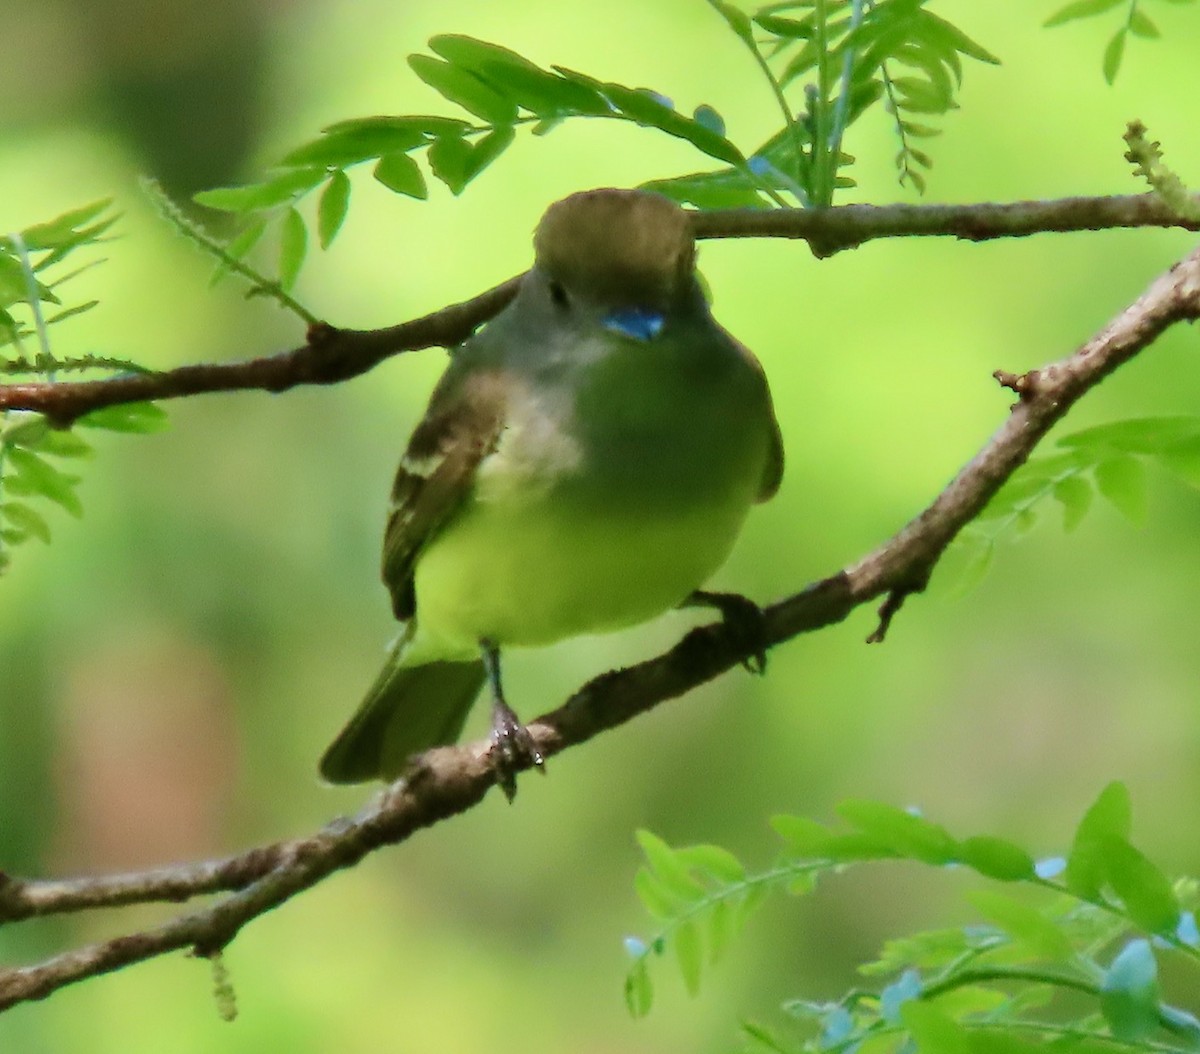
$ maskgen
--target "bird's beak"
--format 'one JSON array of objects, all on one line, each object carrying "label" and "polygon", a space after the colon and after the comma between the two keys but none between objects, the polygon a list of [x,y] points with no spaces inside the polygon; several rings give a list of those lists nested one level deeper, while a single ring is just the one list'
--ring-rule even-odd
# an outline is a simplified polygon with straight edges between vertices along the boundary
[{"label": "bird's beak", "polygon": [[621,309],[613,312],[603,318],[602,323],[605,328],[626,337],[642,342],[647,342],[656,338],[664,327],[665,319],[663,312],[657,310],[639,307]]}]

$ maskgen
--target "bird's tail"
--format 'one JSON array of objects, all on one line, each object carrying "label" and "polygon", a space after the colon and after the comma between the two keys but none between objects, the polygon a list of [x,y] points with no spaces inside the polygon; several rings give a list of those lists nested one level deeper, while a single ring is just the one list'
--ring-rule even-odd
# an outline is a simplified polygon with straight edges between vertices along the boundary
[{"label": "bird's tail", "polygon": [[363,782],[375,779],[391,780],[399,776],[410,756],[433,746],[452,744],[459,738],[466,716],[486,677],[482,661],[438,661],[417,665],[405,665],[405,642],[403,638],[394,648],[378,678],[367,693],[362,704],[325,753],[320,762],[320,773],[328,782],[341,784]]}]

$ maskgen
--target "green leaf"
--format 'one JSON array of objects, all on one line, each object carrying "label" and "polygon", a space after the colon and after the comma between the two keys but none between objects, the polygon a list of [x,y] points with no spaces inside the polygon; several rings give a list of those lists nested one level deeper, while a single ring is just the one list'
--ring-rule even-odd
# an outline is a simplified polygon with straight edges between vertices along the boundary
[{"label": "green leaf", "polygon": [[428,195],[425,179],[417,162],[406,153],[395,153],[383,156],[374,168],[373,175],[376,180],[393,192],[424,200]]},{"label": "green leaf", "polygon": [[448,186],[452,193],[456,195],[510,144],[516,135],[511,127],[502,127],[489,133],[473,145],[464,139],[456,137],[443,137],[436,140],[429,150],[429,161],[433,173]]},{"label": "green leaf", "polygon": [[202,205],[223,211],[244,212],[270,208],[289,202],[326,179],[327,171],[321,167],[300,169],[293,169],[267,181],[244,186],[217,188],[199,192],[193,195],[193,200]]},{"label": "green leaf", "polygon": [[90,457],[93,452],[92,447],[83,439],[72,431],[51,429],[41,439],[37,445],[38,452],[44,456],[50,456],[67,458]]},{"label": "green leaf", "polygon": [[167,414],[159,406],[149,402],[140,402],[112,406],[93,411],[79,418],[77,424],[81,426],[125,433],[152,433],[165,429],[169,423]]},{"label": "green leaf", "polygon": [[400,137],[396,141],[407,141],[415,133],[424,138],[434,138],[438,136],[463,133],[470,128],[470,124],[462,119],[427,115],[378,115],[340,121],[325,127],[322,132],[327,135],[338,135],[346,133],[360,133],[376,130],[388,130]]},{"label": "green leaf", "polygon": [[699,930],[694,921],[689,920],[676,928],[672,938],[678,962],[685,986],[690,995],[695,996],[699,991],[703,953]]},{"label": "green leaf", "polygon": [[1023,848],[1009,841],[989,836],[972,836],[960,842],[958,850],[960,862],[985,876],[1001,881],[1021,881],[1033,878],[1035,873],[1035,861]]},{"label": "green leaf", "polygon": [[267,224],[265,219],[259,219],[252,222],[227,244],[226,252],[236,259],[243,259],[259,241],[266,229]]},{"label": "green leaf", "polygon": [[1200,417],[1177,415],[1128,419],[1091,427],[1060,438],[1056,444],[1061,447],[1104,452],[1108,450],[1155,455],[1174,444],[1200,440]]},{"label": "green leaf", "polygon": [[318,237],[322,249],[327,249],[336,236],[344,221],[348,210],[351,190],[350,180],[344,171],[338,170],[332,176],[320,197],[318,205]]},{"label": "green leaf", "polygon": [[640,868],[635,875],[634,882],[635,891],[648,913],[660,920],[669,920],[676,916],[684,902],[670,892],[662,881],[646,868]]},{"label": "green leaf", "polygon": [[[0,308],[26,301],[29,295],[30,279],[19,260],[0,252]],[[56,304],[60,303],[59,299],[48,286],[34,280],[33,284],[37,291],[39,300]]]},{"label": "green leaf", "polygon": [[646,1017],[653,1005],[653,989],[648,970],[647,959],[642,956],[634,965],[626,976],[624,990],[626,1005],[631,1016],[637,1018]]},{"label": "green leaf", "polygon": [[1155,864],[1123,838],[1114,835],[1106,840],[1103,859],[1105,876],[1114,891],[1124,904],[1132,920],[1139,926],[1152,933],[1172,933],[1179,922],[1180,906],[1170,882]]},{"label": "green leaf", "polygon": [[721,16],[733,32],[747,44],[756,50],[753,34],[753,26],[750,16],[732,4],[718,0],[709,0],[710,4]]},{"label": "green leaf", "polygon": [[916,1043],[917,1050],[923,1054],[971,1054],[971,1047],[967,1031],[932,1003],[915,999],[904,1002],[900,1009],[900,1016]]},{"label": "green leaf", "polygon": [[654,874],[663,884],[669,893],[685,901],[693,901],[703,896],[705,892],[704,888],[691,874],[676,852],[662,840],[647,830],[641,829],[636,832],[636,837],[649,866]]},{"label": "green leaf", "polygon": [[25,496],[38,495],[56,503],[77,518],[82,516],[83,509],[74,489],[80,478],[62,472],[33,452],[20,447],[10,447],[7,458],[16,473],[5,478],[6,489],[11,493]]},{"label": "green leaf", "polygon": [[285,156],[283,163],[292,167],[316,165],[327,167],[342,167],[394,152],[404,152],[425,144],[430,134],[417,124],[377,123],[360,123],[334,130],[326,130],[321,137],[294,150]]},{"label": "green leaf", "polygon": [[29,536],[36,537],[48,544],[51,540],[50,528],[46,520],[37,512],[25,503],[13,501],[0,504],[0,515],[20,531]]},{"label": "green leaf", "polygon": [[1070,939],[1058,925],[1033,908],[1005,894],[990,889],[969,891],[966,897],[983,917],[996,925],[1017,942],[1026,946],[1035,958],[1055,962],[1072,960],[1074,952]]},{"label": "green leaf", "polygon": [[959,52],[984,63],[999,65],[1000,59],[966,35],[962,30],[926,9],[923,8],[917,21],[916,32],[921,39],[950,50]]},{"label": "green leaf", "polygon": [[22,239],[28,250],[33,251],[52,249],[76,242],[78,230],[108,209],[113,203],[113,198],[104,198],[66,212],[51,220],[31,226],[21,232]]},{"label": "green leaf", "polygon": [[1104,51],[1102,62],[1102,70],[1106,81],[1111,85],[1115,80],[1122,62],[1126,40],[1126,31],[1123,26],[1110,40]]},{"label": "green leaf", "polygon": [[38,414],[32,414],[0,431],[0,441],[7,445],[12,445],[28,447],[35,447],[39,445],[50,431],[49,425],[45,417]]},{"label": "green leaf", "polygon": [[284,217],[281,229],[278,266],[280,286],[285,290],[290,290],[296,281],[307,251],[307,231],[302,215],[293,207],[288,210]]},{"label": "green leaf", "polygon": [[642,126],[653,127],[689,142],[703,153],[732,165],[743,165],[746,159],[731,142],[702,124],[677,112],[646,92],[610,83],[603,86],[604,94],[619,111]]},{"label": "green leaf", "polygon": [[1079,475],[1071,475],[1057,481],[1053,486],[1052,495],[1061,505],[1063,510],[1063,526],[1066,533],[1075,530],[1085,517],[1090,507],[1093,495],[1092,488],[1085,478]]},{"label": "green leaf", "polygon": [[1128,841],[1132,821],[1130,796],[1127,787],[1118,781],[1108,784],[1087,811],[1076,830],[1064,877],[1067,888],[1081,899],[1093,900],[1097,898],[1105,879],[1104,855],[1107,843],[1114,837]]},{"label": "green leaf", "polygon": [[759,12],[753,16],[753,21],[770,34],[788,39],[810,39],[815,29],[812,18],[799,20],[767,14]]},{"label": "green leaf", "polygon": [[927,863],[941,865],[957,860],[959,844],[941,827],[914,814],[884,803],[862,800],[846,800],[837,805],[838,814],[862,832],[886,844],[900,855]]},{"label": "green leaf", "polygon": [[707,929],[710,963],[716,963],[723,954],[728,944],[732,929],[731,913],[727,901],[720,900],[715,902],[708,914]]},{"label": "green leaf", "polygon": [[724,884],[733,884],[744,882],[746,878],[746,869],[734,854],[719,846],[708,844],[698,844],[674,850],[676,858],[688,869],[701,872]]},{"label": "green leaf", "polygon": [[1076,20],[1100,14],[1123,4],[1127,4],[1129,0],[1075,0],[1054,13],[1043,23],[1043,27],[1053,27]]},{"label": "green leaf", "polygon": [[770,818],[770,825],[786,843],[790,854],[795,857],[803,859],[820,858],[826,856],[826,847],[835,835],[826,826],[808,817],[785,814],[780,814]]},{"label": "green leaf", "polygon": [[1191,487],[1200,489],[1200,436],[1192,439],[1174,443],[1155,454],[1159,464],[1166,470]]},{"label": "green leaf", "polygon": [[1145,473],[1142,465],[1135,457],[1123,455],[1104,460],[1097,465],[1095,472],[1097,488],[1104,497],[1128,519],[1136,524],[1144,523],[1147,503],[1147,491]]},{"label": "green leaf", "polygon": [[469,70],[443,60],[420,54],[415,54],[408,57],[409,65],[422,80],[448,100],[493,125],[507,125],[515,121],[518,111],[517,104]]},{"label": "green leaf", "polygon": [[1128,24],[1129,31],[1135,36],[1143,38],[1158,38],[1161,34],[1155,23],[1141,10],[1135,7],[1130,12]]},{"label": "green leaf", "polygon": [[455,65],[467,69],[501,90],[520,106],[546,120],[576,114],[605,115],[611,112],[608,104],[597,91],[584,85],[567,80],[538,66],[510,49],[463,35],[438,35],[428,42],[432,50]]},{"label": "green leaf", "polygon": [[[267,221],[265,217],[260,217],[254,220],[225,246],[225,251],[231,258],[239,260],[245,257],[260,240],[267,227]],[[229,264],[224,260],[219,260],[209,280],[210,287],[220,281],[229,271]]]},{"label": "green leaf", "polygon": [[766,208],[766,204],[756,183],[746,172],[735,169],[727,169],[714,172],[700,173],[644,183],[642,189],[654,191],[682,204],[691,204],[703,209],[726,208]]},{"label": "green leaf", "polygon": [[1129,1043],[1136,1043],[1147,1038],[1157,1030],[1159,1011],[1159,988],[1157,978],[1157,964],[1149,942],[1143,938],[1129,941],[1116,957],[1105,975],[1100,1001],[1101,1011],[1113,1034],[1117,1039]]}]

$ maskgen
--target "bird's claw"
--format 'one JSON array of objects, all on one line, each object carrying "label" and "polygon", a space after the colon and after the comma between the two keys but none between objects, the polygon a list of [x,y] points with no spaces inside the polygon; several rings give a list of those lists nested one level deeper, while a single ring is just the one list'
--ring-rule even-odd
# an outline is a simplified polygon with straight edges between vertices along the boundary
[{"label": "bird's claw", "polygon": [[767,663],[768,630],[765,612],[756,603],[741,594],[720,592],[697,591],[688,599],[691,604],[713,607],[718,610],[725,625],[740,646],[750,652],[741,664],[748,672],[758,675],[765,674]]},{"label": "bird's claw", "polygon": [[491,757],[497,783],[510,803],[514,801],[516,794],[516,772],[533,767],[544,773],[545,759],[537,748],[529,731],[519,720],[510,707],[501,704],[494,706],[491,737],[492,743]]}]

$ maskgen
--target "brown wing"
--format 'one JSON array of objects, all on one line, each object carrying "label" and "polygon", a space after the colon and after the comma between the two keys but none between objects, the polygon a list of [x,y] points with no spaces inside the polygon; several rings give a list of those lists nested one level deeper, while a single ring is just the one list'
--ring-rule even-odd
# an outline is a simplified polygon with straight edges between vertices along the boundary
[{"label": "brown wing", "polygon": [[414,431],[393,484],[391,508],[384,537],[382,574],[392,596],[394,614],[402,621],[414,616],[413,574],[418,555],[470,493],[479,464],[494,450],[504,426],[505,388],[499,373],[481,370],[457,374],[452,366],[434,393],[425,416]]}]

